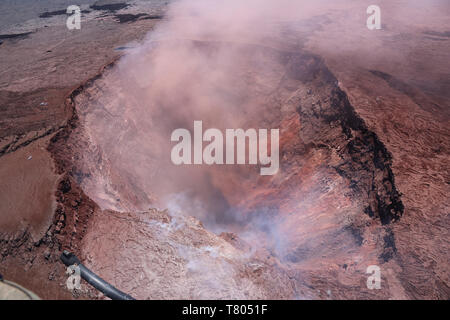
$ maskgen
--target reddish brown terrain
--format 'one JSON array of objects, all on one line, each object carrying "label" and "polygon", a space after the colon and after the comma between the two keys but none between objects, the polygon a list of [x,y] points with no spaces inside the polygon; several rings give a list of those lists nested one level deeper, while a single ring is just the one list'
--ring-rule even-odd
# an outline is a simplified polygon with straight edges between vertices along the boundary
[{"label": "reddish brown terrain", "polygon": [[[383,30],[368,30],[365,25],[365,5],[325,2],[316,6],[268,8],[249,11],[237,5],[246,14],[233,15],[233,27],[223,28],[231,19],[226,10],[202,11],[193,18],[185,17],[190,2],[184,1],[170,9],[167,19],[131,19],[140,7],[126,9],[92,19],[76,34],[56,26],[42,29],[24,39],[6,40],[0,47],[2,71],[0,81],[0,178],[0,273],[46,298],[104,298],[83,282],[82,289],[71,293],[65,286],[67,274],[59,256],[64,248],[76,253],[85,265],[122,290],[140,299],[450,299],[449,238],[449,151],[450,69],[449,6],[444,2],[396,1],[381,1]],[[203,120],[204,128],[280,128],[280,169],[275,176],[261,176],[256,166],[174,166],[170,160],[170,133],[177,128],[192,128],[193,120]],[[368,265],[379,265],[383,281],[379,291],[366,288]],[[251,28],[262,16],[268,18],[257,28]],[[129,50],[113,50],[119,46],[137,47]],[[158,23],[156,30],[143,37]]]}]

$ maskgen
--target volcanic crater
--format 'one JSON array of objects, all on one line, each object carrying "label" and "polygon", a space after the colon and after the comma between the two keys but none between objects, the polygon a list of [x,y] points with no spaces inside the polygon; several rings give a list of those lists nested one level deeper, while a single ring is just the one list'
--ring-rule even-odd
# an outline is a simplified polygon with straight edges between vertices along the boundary
[{"label": "volcanic crater", "polygon": [[[66,247],[78,253],[93,270],[101,269],[103,277],[139,298],[199,298],[214,297],[218,285],[223,293],[216,298],[233,297],[243,289],[238,283],[245,278],[247,298],[278,298],[319,297],[331,289],[311,292],[312,272],[327,278],[323,265],[350,266],[344,269],[361,275],[365,272],[350,262],[356,254],[364,257],[360,260],[386,264],[392,258],[396,249],[390,225],[403,215],[403,206],[391,167],[391,156],[385,147],[357,114],[336,79],[319,57],[306,52],[279,50],[264,46],[256,45],[195,41],[191,44],[200,55],[210,55],[226,46],[233,56],[233,71],[227,81],[245,81],[245,90],[231,89],[217,100],[232,98],[244,102],[247,108],[230,117],[224,113],[230,111],[217,105],[204,109],[189,105],[189,93],[182,93],[186,110],[193,113],[189,119],[186,113],[160,114],[150,103],[143,108],[137,102],[120,99],[131,86],[123,86],[121,68],[120,61],[105,68],[103,73],[74,92],[69,99],[75,113],[66,130],[56,135],[49,148],[59,166],[59,172],[67,176],[60,185],[61,195],[58,199],[61,214],[66,210],[69,185],[80,185],[83,196],[70,202],[77,208],[74,227],[82,238],[60,237]],[[215,165],[192,168],[176,167],[167,159],[170,143],[163,144],[158,121],[186,126],[199,116],[205,117],[218,128],[224,126],[224,120],[242,127],[280,127],[280,171],[275,177],[260,177],[256,169],[246,164],[230,169]],[[165,281],[172,284],[181,274],[189,292],[159,293],[161,284],[155,286],[155,268],[162,272],[163,266],[174,259],[175,270],[169,274],[164,272]],[[194,241],[194,249],[218,252],[203,258],[204,253],[183,251],[184,241]],[[241,268],[249,263],[259,263],[262,267],[246,274]],[[339,295],[349,297],[362,292],[353,292],[350,284],[347,291],[340,289]],[[234,285],[217,284],[219,277],[234,279]],[[190,264],[201,264],[202,276],[190,270]],[[273,272],[284,280],[276,283],[268,280]],[[178,45],[170,43],[157,45],[155,51]],[[158,90],[146,94],[161,102]],[[152,85],[136,89],[135,95],[139,96],[141,90],[152,90]],[[156,121],[149,126],[143,110]],[[207,86],[208,93],[216,93],[217,87]],[[257,65],[248,62],[257,56]],[[155,141],[143,143],[136,148],[138,141]],[[220,115],[211,119],[211,111]],[[273,68],[258,69],[262,64]],[[198,235],[191,228],[203,230]],[[154,246],[163,247],[161,254]],[[369,298],[372,294],[368,289],[365,293]],[[234,250],[229,257],[226,250]],[[164,127],[165,134],[171,130]]]},{"label": "volcanic crater", "polygon": [[[66,275],[58,257],[63,249],[71,250],[91,269],[119,289],[139,299],[382,299],[429,298],[446,299],[450,296],[448,265],[448,206],[445,201],[448,190],[448,133],[444,90],[433,100],[426,80],[406,83],[394,70],[378,70],[374,61],[368,68],[353,66],[323,49],[320,41],[307,45],[305,39],[298,41],[288,28],[280,39],[279,32],[259,38],[243,32],[238,40],[185,37],[167,40],[149,38],[136,48],[128,47],[125,54],[102,67],[98,74],[71,91],[58,111],[58,123],[51,128],[46,121],[35,135],[25,135],[18,131],[0,146],[1,162],[10,164],[17,160],[27,175],[37,181],[45,175],[47,188],[35,188],[17,179],[11,190],[27,187],[31,196],[39,200],[42,193],[52,201],[42,205],[42,216],[26,211],[34,225],[26,227],[11,218],[7,223],[20,225],[0,235],[0,265],[12,280],[21,282],[44,298],[105,298],[83,283],[81,290],[70,292],[65,287]],[[280,168],[275,176],[260,176],[258,166],[243,165],[229,166],[212,165],[176,166],[170,161],[170,133],[177,128],[191,128],[194,120],[202,120],[208,128],[280,128]],[[382,290],[370,290],[366,284],[369,265],[379,265],[382,271]],[[318,32],[333,19],[319,16],[298,25],[303,29]],[[20,94],[0,91],[7,101],[20,101]],[[127,23],[145,23],[144,18],[124,16]],[[27,99],[37,100],[38,90],[27,94]],[[27,157],[30,152],[39,165],[32,166]],[[12,208],[10,201],[3,204],[6,212]],[[39,168],[51,168],[51,174]]]}]

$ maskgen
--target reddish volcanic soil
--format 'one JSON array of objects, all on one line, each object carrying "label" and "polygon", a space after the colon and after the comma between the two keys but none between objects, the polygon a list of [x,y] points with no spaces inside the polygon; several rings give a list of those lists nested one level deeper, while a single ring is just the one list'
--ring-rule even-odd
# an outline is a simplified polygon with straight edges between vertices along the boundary
[{"label": "reddish volcanic soil", "polygon": [[[72,293],[65,288],[65,268],[57,259],[64,248],[76,253],[87,266],[114,285],[138,299],[450,299],[449,247],[449,184],[450,150],[449,31],[443,29],[448,18],[439,2],[424,9],[417,5],[408,7],[408,13],[419,17],[416,25],[408,24],[401,1],[387,10],[383,31],[370,31],[363,27],[365,16],[349,16],[349,12],[365,12],[364,6],[337,4],[310,10],[280,38],[276,31],[269,31],[259,43],[246,41],[244,34],[239,41],[183,40],[155,42],[117,60],[117,53],[91,63],[101,69],[96,76],[92,70],[84,77],[55,89],[48,111],[42,113],[30,107],[14,113],[14,103],[42,100],[37,87],[0,89],[2,108],[0,151],[0,176],[5,183],[0,188],[0,273],[46,298],[105,298],[83,283],[82,289]],[[174,166],[170,161],[170,132],[176,128],[191,128],[194,120],[203,119],[205,128],[280,128],[280,170],[275,176],[261,176],[256,166]],[[368,290],[366,269],[370,264],[381,267],[382,289]],[[147,22],[138,21],[123,29],[138,38]],[[115,46],[118,39],[104,42],[105,47]]]}]

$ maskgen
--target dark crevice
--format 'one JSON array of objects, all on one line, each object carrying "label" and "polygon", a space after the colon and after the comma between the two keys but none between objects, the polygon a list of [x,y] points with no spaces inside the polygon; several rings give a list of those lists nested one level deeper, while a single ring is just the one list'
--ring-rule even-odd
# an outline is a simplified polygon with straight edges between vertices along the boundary
[{"label": "dark crevice", "polygon": [[386,228],[386,234],[383,238],[384,245],[383,246],[383,251],[380,255],[379,258],[383,263],[387,262],[393,258],[397,251],[396,245],[395,242],[395,237],[393,232],[390,228]]}]

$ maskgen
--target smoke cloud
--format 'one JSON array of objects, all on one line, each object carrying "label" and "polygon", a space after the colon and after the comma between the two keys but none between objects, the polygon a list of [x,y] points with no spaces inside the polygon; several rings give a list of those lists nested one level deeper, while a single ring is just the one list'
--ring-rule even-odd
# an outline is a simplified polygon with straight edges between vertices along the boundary
[{"label": "smoke cloud", "polygon": [[[298,18],[308,10],[307,1],[235,0],[224,1],[204,0],[180,0],[172,3],[164,21],[148,35],[143,44],[129,52],[98,83],[98,94],[88,102],[91,111],[86,114],[85,126],[91,141],[101,151],[103,163],[97,174],[84,182],[87,191],[102,207],[117,210],[143,210],[151,207],[166,208],[199,218],[209,229],[218,232],[238,229],[250,225],[268,236],[276,251],[282,246],[281,234],[275,221],[276,209],[266,209],[264,203],[248,205],[247,198],[253,197],[256,186],[270,185],[276,176],[261,177],[259,165],[173,165],[170,156],[174,143],[169,140],[174,129],[185,128],[192,132],[194,120],[202,120],[204,128],[217,128],[223,132],[227,129],[278,129],[282,118],[277,90],[285,72],[286,52],[294,52],[299,46],[299,39],[287,36]],[[250,240],[256,240],[253,234],[246,232],[244,236]]]}]

